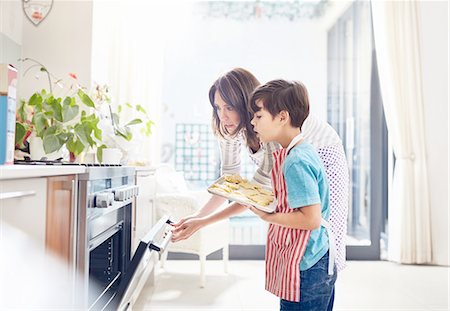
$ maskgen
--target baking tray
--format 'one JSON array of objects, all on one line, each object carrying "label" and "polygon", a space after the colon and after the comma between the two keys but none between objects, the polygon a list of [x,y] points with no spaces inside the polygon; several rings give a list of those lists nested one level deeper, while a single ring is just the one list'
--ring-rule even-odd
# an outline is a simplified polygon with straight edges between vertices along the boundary
[{"label": "baking tray", "polygon": [[[277,204],[276,198],[268,205],[261,205],[249,199],[242,194],[238,191],[245,188],[239,187],[241,189],[235,190],[230,193],[213,188],[214,184],[222,184],[226,181],[224,175],[211,184],[208,188],[207,191],[212,194],[217,195],[242,204],[246,205],[250,205],[255,207],[265,212],[270,213],[274,212],[276,208]],[[266,190],[273,191],[270,188],[259,185],[257,185]],[[248,182],[251,184],[255,184],[256,183]]]}]

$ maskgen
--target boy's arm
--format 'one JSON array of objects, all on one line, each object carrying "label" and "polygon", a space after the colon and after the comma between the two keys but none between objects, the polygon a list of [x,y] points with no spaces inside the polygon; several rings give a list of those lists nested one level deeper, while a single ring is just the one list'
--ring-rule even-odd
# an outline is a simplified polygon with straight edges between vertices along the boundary
[{"label": "boy's arm", "polygon": [[275,224],[286,227],[298,229],[311,230],[319,228],[321,224],[321,204],[315,204],[295,209],[293,212],[287,213],[267,213],[260,210],[254,207],[249,208],[262,219],[270,223]]}]

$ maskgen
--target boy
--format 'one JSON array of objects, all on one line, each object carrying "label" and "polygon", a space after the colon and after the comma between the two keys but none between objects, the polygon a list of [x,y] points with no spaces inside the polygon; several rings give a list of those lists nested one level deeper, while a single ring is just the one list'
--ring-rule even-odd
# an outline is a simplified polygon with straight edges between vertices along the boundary
[{"label": "boy", "polygon": [[269,214],[252,207],[252,211],[264,220],[270,223],[266,248],[266,289],[280,298],[280,310],[333,310],[334,286],[336,279],[336,270],[333,256],[334,242],[326,221],[329,217],[329,189],[323,165],[316,151],[311,145],[302,142],[301,127],[309,112],[309,102],[307,90],[302,83],[282,80],[274,80],[257,88],[250,99],[249,104],[254,114],[251,124],[262,142],[277,141],[284,148],[274,153],[274,165],[272,171],[272,181],[275,195],[278,201],[276,212]]}]

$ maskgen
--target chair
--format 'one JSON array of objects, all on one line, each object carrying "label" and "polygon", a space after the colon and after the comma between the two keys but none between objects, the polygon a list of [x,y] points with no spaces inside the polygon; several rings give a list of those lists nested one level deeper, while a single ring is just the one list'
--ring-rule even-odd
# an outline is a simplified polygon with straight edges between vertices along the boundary
[{"label": "chair", "polygon": [[[171,219],[175,222],[186,216],[194,213],[204,205],[211,196],[206,190],[200,191],[192,191],[188,190],[186,183],[181,174],[177,172],[170,166],[165,165],[158,168],[155,173],[156,181],[156,192],[154,200],[156,220],[165,215],[170,215]],[[200,264],[200,287],[205,287],[205,274],[206,256],[218,250],[223,249],[224,272],[227,273],[228,264],[229,228],[229,220],[227,219],[222,221],[212,224],[199,230],[188,239],[178,242],[169,244],[168,251],[163,254],[161,260],[161,266],[164,267],[167,257],[167,252],[177,252],[195,254],[199,256]]]}]

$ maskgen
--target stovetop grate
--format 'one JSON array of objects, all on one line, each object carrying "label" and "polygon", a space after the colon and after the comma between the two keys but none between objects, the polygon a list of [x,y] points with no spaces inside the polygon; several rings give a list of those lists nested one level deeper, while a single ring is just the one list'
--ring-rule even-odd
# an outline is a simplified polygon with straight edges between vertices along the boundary
[{"label": "stovetop grate", "polygon": [[14,160],[14,164],[21,165],[59,165],[76,166],[97,167],[118,167],[123,166],[120,164],[110,164],[88,163],[76,163],[64,161],[61,160],[63,159],[49,160],[36,160],[27,159],[23,160]]}]

